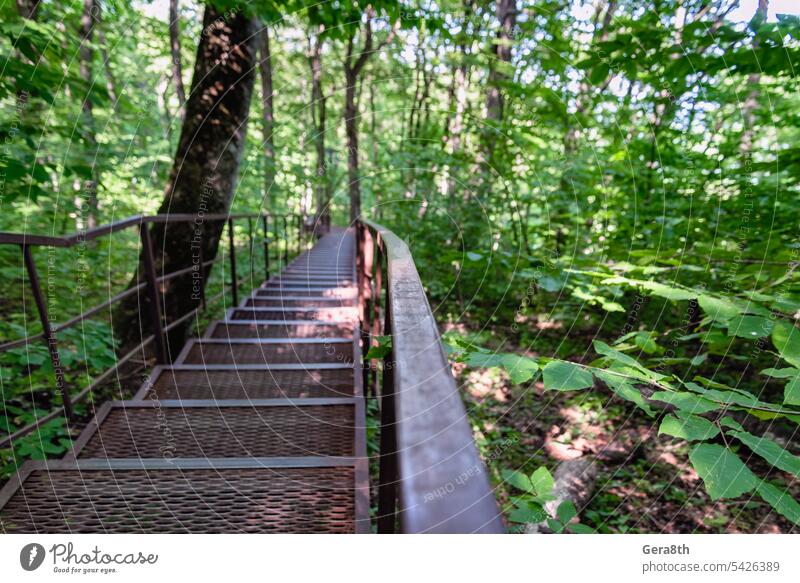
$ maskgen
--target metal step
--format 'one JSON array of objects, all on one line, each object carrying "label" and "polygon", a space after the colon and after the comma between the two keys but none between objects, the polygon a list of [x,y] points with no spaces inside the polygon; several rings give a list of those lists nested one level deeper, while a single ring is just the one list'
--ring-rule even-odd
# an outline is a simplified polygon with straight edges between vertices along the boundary
[{"label": "metal step", "polygon": [[264,298],[280,297],[283,295],[298,297],[321,297],[344,298],[357,298],[357,291],[355,287],[327,288],[311,289],[307,287],[300,287],[294,288],[273,286],[268,288],[258,288],[254,293],[255,297]]},{"label": "metal step", "polygon": [[355,325],[351,322],[301,321],[294,321],[288,320],[284,322],[254,321],[215,321],[211,323],[205,335],[208,338],[320,338],[353,337]]},{"label": "metal step", "polygon": [[122,459],[141,458],[192,458],[303,457],[350,457],[355,456],[356,420],[362,418],[361,400],[337,398],[333,399],[310,399],[158,401],[149,400],[106,403],[75,443],[73,455],[79,459],[104,458]]},{"label": "metal step", "polygon": [[227,320],[272,320],[276,321],[297,320],[355,321],[358,317],[356,308],[260,308],[254,307],[252,308],[232,308],[228,310]]},{"label": "metal step", "polygon": [[319,307],[323,308],[334,307],[351,307],[355,306],[355,298],[308,297],[288,296],[281,296],[272,298],[256,297],[243,299],[243,307],[251,306],[256,307]]},{"label": "metal step", "polygon": [[320,363],[348,363],[352,365],[354,350],[353,339],[207,339],[190,339],[176,360],[174,364],[248,364],[252,365],[303,364],[310,366]]},{"label": "metal step", "polygon": [[360,394],[356,383],[360,382],[360,375],[354,375],[354,367],[342,364],[333,364],[316,367],[300,365],[280,367],[247,366],[243,365],[233,366],[189,365],[156,367],[149,378],[141,385],[134,398],[138,400],[147,399],[157,400],[226,399],[252,399],[349,397]]},{"label": "metal step", "polygon": [[274,458],[95,460],[27,462],[0,492],[0,529],[6,533],[341,533],[367,532],[369,527],[368,498],[362,462],[340,458]]}]

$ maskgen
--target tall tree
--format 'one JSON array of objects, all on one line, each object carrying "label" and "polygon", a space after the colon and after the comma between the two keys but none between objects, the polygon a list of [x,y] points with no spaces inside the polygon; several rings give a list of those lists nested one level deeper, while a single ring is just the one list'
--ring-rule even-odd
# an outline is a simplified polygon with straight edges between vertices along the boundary
[{"label": "tall tree", "polygon": [[79,51],[80,69],[80,75],[87,84],[88,89],[82,104],[83,126],[82,130],[92,158],[91,167],[91,177],[83,183],[86,191],[88,209],[85,227],[90,228],[95,227],[98,208],[98,199],[97,195],[98,181],[96,166],[97,148],[97,143],[95,125],[90,94],[92,89],[93,61],[92,39],[96,19],[100,18],[100,7],[96,0],[83,0],[83,11],[80,21],[80,34],[81,42]]},{"label": "tall tree", "polygon": [[23,17],[35,21],[39,7],[39,0],[16,0],[16,3],[19,14]]},{"label": "tall tree", "polygon": [[263,25],[259,34],[260,40],[259,51],[260,49],[259,64],[262,99],[262,122],[264,161],[264,194],[263,207],[269,208],[269,200],[275,187],[276,167],[276,162],[274,140],[274,124],[273,71],[271,55],[269,29],[267,25]]},{"label": "tall tree", "polygon": [[512,47],[517,15],[516,0],[496,0],[496,18],[499,24],[495,39],[492,47],[487,86],[485,114],[486,125],[483,130],[482,151],[479,156],[479,162],[483,168],[483,188],[488,190],[491,179],[491,169],[495,155],[495,150],[497,143],[497,126],[503,121],[504,107],[503,84],[508,78],[505,68],[511,61],[512,55]]},{"label": "tall tree", "polygon": [[[240,163],[244,147],[258,51],[258,21],[241,11],[224,15],[209,4],[205,10],[191,88],[176,154],[159,214],[185,213],[197,216],[194,222],[156,224],[151,227],[158,274],[169,273],[192,265],[201,248],[204,260],[215,258],[224,224],[220,222],[204,221],[203,215],[228,212],[238,178]],[[145,334],[151,331],[150,322],[139,314],[146,314],[147,298],[134,295],[122,303],[115,319],[115,330],[125,346],[140,342],[140,330]],[[173,320],[196,306],[196,295],[191,276],[175,278],[163,284],[163,312],[168,320]],[[184,343],[186,327],[169,335],[171,350]],[[139,274],[130,284],[136,285],[144,276],[140,265]],[[200,240],[196,238],[198,228],[203,232]]]},{"label": "tall tree", "polygon": [[172,64],[172,76],[175,89],[179,104],[179,109],[182,116],[186,99],[183,81],[182,64],[180,37],[180,27],[179,0],[170,0],[169,9],[169,23],[168,23]]},{"label": "tall tree", "polygon": [[356,55],[355,40],[357,29],[350,29],[347,39],[346,55],[344,62],[345,84],[345,106],[344,110],[345,130],[347,140],[348,176],[348,189],[350,201],[350,218],[351,222],[359,218],[361,213],[361,204],[359,166],[358,115],[356,99],[358,80],[365,64],[373,52],[379,52],[385,46],[393,40],[399,23],[395,22],[386,38],[374,48],[372,24],[374,16],[374,9],[369,5],[366,10],[366,24],[363,32],[364,42],[362,50]]},{"label": "tall tree", "polygon": [[325,160],[326,106],[326,98],[322,89],[322,59],[323,35],[325,31],[325,25],[320,25],[316,35],[308,35],[308,58],[312,83],[311,115],[314,134],[313,139],[315,145],[316,155],[315,187],[316,195],[316,219],[318,224],[323,227],[328,226],[330,218],[329,181]]},{"label": "tall tree", "polygon": [[[742,107],[742,115],[744,130],[741,140],[741,151],[745,156],[749,156],[752,151],[755,127],[755,118],[754,113],[758,105],[759,87],[761,77],[759,73],[751,73],[748,78],[748,85],[751,89]],[[756,12],[752,20],[752,27],[758,27],[766,21],[769,5],[769,0],[758,0]],[[754,50],[758,48],[758,38],[753,39],[753,46]]]}]

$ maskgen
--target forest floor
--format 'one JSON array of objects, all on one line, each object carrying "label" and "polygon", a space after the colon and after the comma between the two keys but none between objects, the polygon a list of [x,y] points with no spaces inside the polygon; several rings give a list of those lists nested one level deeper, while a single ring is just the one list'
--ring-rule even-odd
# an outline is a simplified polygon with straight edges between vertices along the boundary
[{"label": "forest floor", "polygon": [[[501,504],[506,507],[510,493],[500,477],[502,469],[520,470],[528,474],[543,465],[553,472],[560,461],[584,458],[597,460],[599,472],[588,502],[579,508],[581,522],[603,533],[779,533],[798,532],[796,528],[757,497],[743,503],[727,501],[715,502],[706,494],[701,481],[689,462],[686,442],[658,435],[658,418],[649,418],[644,412],[622,400],[600,392],[576,393],[545,392],[542,382],[515,386],[500,369],[472,369],[456,362],[453,370],[465,401],[481,453],[487,464]],[[793,494],[798,497],[800,484],[794,483]],[[506,345],[502,350],[514,350]]]}]

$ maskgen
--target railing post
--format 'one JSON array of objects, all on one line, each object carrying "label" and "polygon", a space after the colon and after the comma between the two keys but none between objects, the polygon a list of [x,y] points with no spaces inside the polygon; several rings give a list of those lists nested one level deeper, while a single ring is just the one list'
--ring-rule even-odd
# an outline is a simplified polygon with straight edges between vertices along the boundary
[{"label": "railing post", "polygon": [[253,221],[251,217],[247,217],[248,225],[248,239],[249,245],[248,249],[249,257],[249,270],[250,281],[251,286],[254,278],[254,248],[253,225]]},{"label": "railing post", "polygon": [[47,343],[56,382],[56,389],[61,395],[65,413],[68,418],[72,418],[73,413],[71,400],[66,385],[60,361],[56,337],[51,327],[45,302],[42,294],[34,259],[28,245],[21,245],[30,284],[42,326],[43,336]]},{"label": "railing post", "polygon": [[229,252],[231,275],[232,297],[232,302],[234,306],[238,306],[238,281],[236,265],[235,243],[233,219],[228,219]]},{"label": "railing post", "polygon": [[167,363],[164,333],[161,317],[159,295],[151,237],[148,227],[148,223],[142,222],[140,226],[140,232],[144,263],[145,277],[147,285],[148,301],[148,309],[155,338],[156,357],[158,364],[163,364]]},{"label": "railing post", "polygon": [[302,246],[303,224],[303,215],[299,214],[297,217],[297,226],[298,232],[297,230],[298,235],[297,244],[297,255],[299,256],[302,251]]},{"label": "railing post", "polygon": [[200,284],[201,304],[203,309],[206,310],[205,282],[205,264],[203,249],[203,241],[204,231],[201,227],[200,233],[199,258],[199,268]]},{"label": "railing post", "polygon": [[264,251],[265,273],[265,280],[269,279],[270,266],[269,261],[269,242],[268,219],[268,214],[262,215],[263,231],[263,245]]},{"label": "railing post", "polygon": [[[374,245],[375,249],[375,274],[373,295],[372,302],[373,313],[372,318],[372,328],[371,333],[374,341],[380,334],[380,316],[381,304],[382,282],[382,266],[383,254],[381,244],[380,234],[376,234],[376,237]],[[372,371],[373,377],[373,393],[377,395],[378,389],[378,373],[377,368]]]},{"label": "railing post", "polygon": [[[398,481],[396,423],[394,391],[394,355],[395,351],[393,342],[393,347],[388,356],[383,358],[383,384],[381,392],[381,421],[378,498],[378,517],[377,521],[378,533],[384,534],[391,534],[395,532],[397,501]],[[384,335],[390,330],[391,312],[388,296],[384,312]]]},{"label": "railing post", "polygon": [[284,249],[283,268],[285,268],[289,261],[289,239],[286,215],[283,215],[282,218],[283,229],[284,239]]}]

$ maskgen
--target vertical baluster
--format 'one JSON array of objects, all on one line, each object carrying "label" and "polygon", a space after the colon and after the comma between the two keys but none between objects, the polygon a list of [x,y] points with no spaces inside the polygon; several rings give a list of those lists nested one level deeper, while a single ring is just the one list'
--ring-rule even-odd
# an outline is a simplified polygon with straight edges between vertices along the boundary
[{"label": "vertical baluster", "polygon": [[253,222],[252,218],[248,217],[247,219],[248,223],[248,237],[249,269],[250,284],[251,286],[254,278],[254,247],[253,226]]},{"label": "vertical baluster", "polygon": [[143,222],[140,226],[140,235],[141,239],[147,292],[148,296],[148,311],[151,321],[152,331],[155,337],[156,357],[158,364],[165,364],[167,360],[167,353],[165,345],[165,339],[160,307],[160,298],[157,281],[151,236],[147,223]]},{"label": "vertical baluster", "polygon": [[269,242],[268,219],[268,214],[262,215],[263,231],[263,244],[264,256],[265,276],[265,280],[268,280],[270,276],[269,274],[270,270],[269,257]]},{"label": "vertical baluster", "polygon": [[236,265],[235,242],[233,220],[229,218],[228,223],[229,250],[231,277],[232,305],[238,306],[238,282]]},{"label": "vertical baluster", "polygon": [[205,261],[203,249],[204,229],[201,228],[200,233],[199,258],[200,293],[201,295],[201,304],[204,311],[206,309],[205,280]]},{"label": "vertical baluster", "polygon": [[[367,227],[361,226],[361,245],[359,254],[362,259],[358,276],[358,289],[361,300],[359,304],[359,314],[361,325],[361,343],[362,349],[366,355],[371,345],[370,334],[372,327],[371,317],[372,313],[371,306],[372,292],[371,294],[373,254],[372,235]],[[365,391],[370,388],[370,373],[373,363],[372,359],[368,359],[362,368],[362,378]]]},{"label": "vertical baluster", "polygon": [[[375,249],[375,270],[374,289],[372,303],[373,310],[372,323],[372,330],[373,344],[378,346],[377,338],[380,334],[381,326],[380,318],[382,286],[382,265],[383,257],[382,242],[379,234],[376,234]],[[373,393],[377,394],[379,387],[379,381],[377,367],[377,362],[376,367],[373,373]]]},{"label": "vertical baluster", "polygon": [[[395,532],[397,497],[397,490],[398,472],[396,451],[397,447],[395,426],[394,375],[394,347],[388,355],[384,357],[381,396],[381,422],[380,445],[378,499],[378,532],[390,534]],[[388,334],[391,329],[391,308],[389,291],[387,287],[387,299],[384,311],[384,322],[383,333]]]},{"label": "vertical baluster", "polygon": [[56,336],[51,327],[46,304],[43,297],[34,260],[29,245],[22,245],[22,250],[32,292],[42,326],[42,334],[47,343],[56,382],[56,390],[61,395],[65,413],[68,418],[72,417],[73,413],[71,399],[65,381],[59,355]]},{"label": "vertical baluster", "polygon": [[285,268],[289,261],[289,237],[287,223],[287,219],[286,215],[283,215],[282,220],[284,239],[284,245],[283,268]]},{"label": "vertical baluster", "polygon": [[303,218],[302,213],[296,217],[297,219],[297,255],[299,255],[302,251],[303,222]]}]

